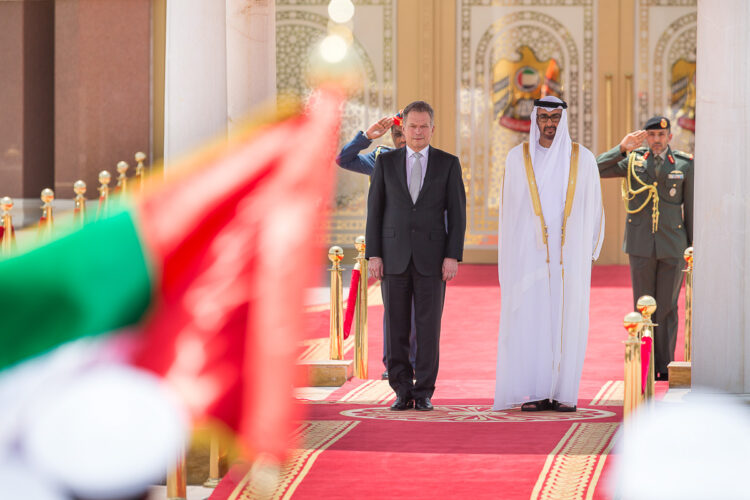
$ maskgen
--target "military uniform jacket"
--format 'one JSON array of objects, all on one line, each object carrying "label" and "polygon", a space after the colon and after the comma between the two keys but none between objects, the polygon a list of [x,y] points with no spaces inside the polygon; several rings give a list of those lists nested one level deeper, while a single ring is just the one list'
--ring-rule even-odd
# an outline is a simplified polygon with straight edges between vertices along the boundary
[{"label": "military uniform jacket", "polygon": [[[661,258],[682,258],[684,250],[692,245],[693,227],[694,163],[691,155],[668,148],[658,178],[655,171],[654,155],[647,147],[634,150],[639,160],[644,160],[642,166],[634,165],[635,174],[646,184],[656,185],[659,198],[659,211],[658,230],[652,233],[652,216],[653,198],[639,212],[627,214],[623,250],[630,255]],[[597,162],[601,178],[616,177],[626,177],[628,170],[628,157],[620,153],[619,145],[597,157]],[[642,205],[648,196],[648,191],[644,191],[628,202],[628,210],[634,210]],[[636,190],[642,186],[637,180],[631,179],[632,188]]]}]

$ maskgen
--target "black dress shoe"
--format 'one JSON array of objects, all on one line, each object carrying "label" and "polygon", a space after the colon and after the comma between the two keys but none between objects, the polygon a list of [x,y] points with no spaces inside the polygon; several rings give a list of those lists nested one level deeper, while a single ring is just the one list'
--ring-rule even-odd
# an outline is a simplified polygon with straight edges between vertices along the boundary
[{"label": "black dress shoe", "polygon": [[390,409],[396,411],[403,411],[414,407],[414,400],[410,397],[406,397],[398,396],[395,402],[391,405]]},{"label": "black dress shoe", "polygon": [[381,380],[388,380],[389,376],[388,375],[388,371],[386,370],[382,373],[381,378]]},{"label": "black dress shoe", "polygon": [[415,409],[419,411],[430,411],[434,409],[429,397],[422,398],[416,398],[415,403]]}]

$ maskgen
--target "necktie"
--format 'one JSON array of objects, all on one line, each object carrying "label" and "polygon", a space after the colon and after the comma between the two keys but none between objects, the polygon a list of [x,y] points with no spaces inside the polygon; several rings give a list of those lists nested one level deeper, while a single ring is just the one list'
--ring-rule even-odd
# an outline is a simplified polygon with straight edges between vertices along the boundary
[{"label": "necktie", "polygon": [[655,172],[657,177],[659,177],[661,172],[663,161],[662,157],[658,155],[656,155],[654,159],[655,165]]},{"label": "necktie", "polygon": [[420,159],[422,155],[416,151],[412,156],[413,160],[410,180],[409,187],[409,192],[413,201],[415,204],[419,194],[421,181],[422,171],[422,167]]}]

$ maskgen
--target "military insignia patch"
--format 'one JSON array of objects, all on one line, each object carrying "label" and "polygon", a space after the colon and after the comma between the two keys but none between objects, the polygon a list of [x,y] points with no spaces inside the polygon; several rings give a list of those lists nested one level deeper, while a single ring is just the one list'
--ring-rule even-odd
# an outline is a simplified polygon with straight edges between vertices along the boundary
[{"label": "military insignia patch", "polygon": [[678,170],[673,170],[668,174],[668,178],[671,179],[680,179],[680,180],[684,179],[684,174],[682,171]]},{"label": "military insignia patch", "polygon": [[646,172],[646,166],[644,165],[635,165],[634,170],[639,173],[643,173]]},{"label": "military insignia patch", "polygon": [[675,197],[677,193],[677,191],[675,187],[672,187],[669,192],[670,197]]}]

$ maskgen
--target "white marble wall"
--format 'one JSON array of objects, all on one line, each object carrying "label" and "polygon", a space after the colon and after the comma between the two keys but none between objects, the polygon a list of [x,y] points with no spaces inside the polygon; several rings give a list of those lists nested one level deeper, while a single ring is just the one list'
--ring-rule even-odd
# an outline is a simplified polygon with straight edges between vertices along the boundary
[{"label": "white marble wall", "polygon": [[274,2],[270,0],[180,0],[167,2],[165,109],[165,133],[164,156],[166,165],[207,142],[222,135],[256,106],[273,100],[275,96],[275,39]]},{"label": "white marble wall", "polygon": [[692,381],[693,387],[702,386],[734,393],[750,393],[750,168],[747,151],[750,146],[750,93],[747,86],[750,79],[750,3],[745,0],[698,0],[697,74],[697,121],[695,151],[695,224],[694,239],[695,253]]}]

